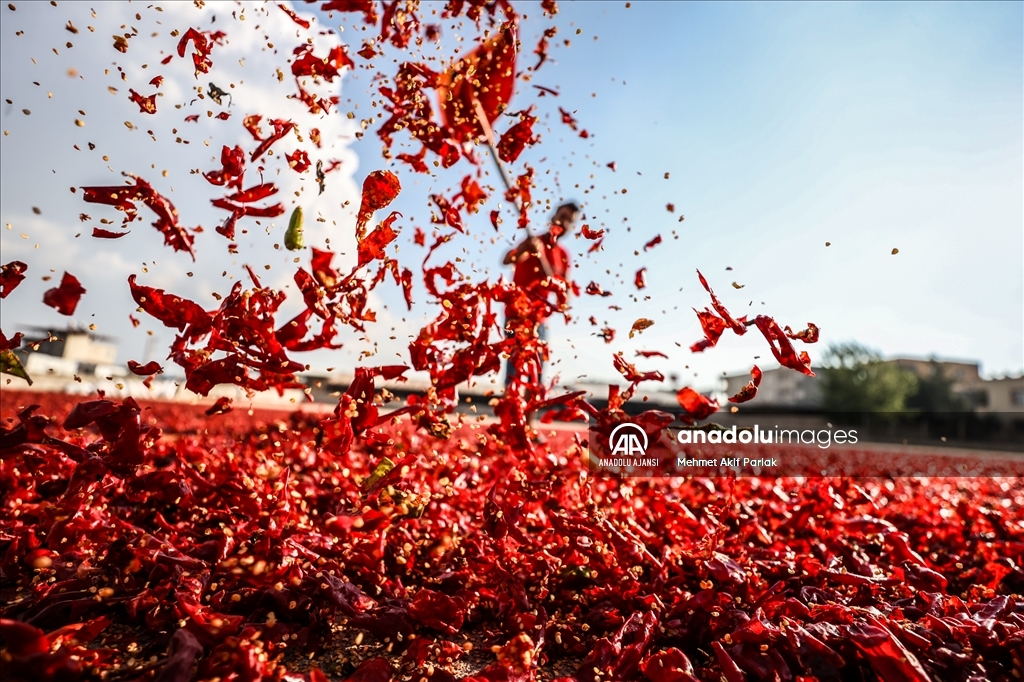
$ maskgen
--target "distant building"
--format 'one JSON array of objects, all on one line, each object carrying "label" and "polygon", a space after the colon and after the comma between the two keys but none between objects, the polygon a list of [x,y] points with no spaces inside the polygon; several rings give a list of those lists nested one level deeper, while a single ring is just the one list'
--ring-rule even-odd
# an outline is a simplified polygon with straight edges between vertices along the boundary
[{"label": "distant building", "polygon": [[976,412],[983,413],[1008,413],[1013,412],[1024,413],[1024,376],[987,379],[981,377],[979,364],[972,362],[927,360],[908,358],[899,358],[889,361],[900,367],[908,370],[920,377],[928,377],[936,366],[945,378],[952,381],[951,391],[968,399]]},{"label": "distant building", "polygon": [[[1024,413],[1024,376],[987,379],[981,377],[979,364],[974,362],[929,360],[912,358],[898,358],[885,361],[922,377],[928,377],[936,366],[947,379],[952,380],[951,390],[969,399],[975,410],[980,413]],[[820,407],[822,399],[818,377],[810,377],[786,368],[777,368],[764,371],[757,396],[748,404],[750,408],[764,410],[778,409],[793,410],[813,410]],[[749,373],[726,377],[726,395],[734,395],[750,380]]]},{"label": "distant building", "polygon": [[972,400],[976,411],[982,413],[1024,413],[1024,375],[1014,377],[1006,377],[994,379],[979,379],[976,383],[964,385],[960,392]]},{"label": "distant building", "polygon": [[99,377],[124,376],[128,373],[124,367],[116,364],[117,350],[116,340],[87,330],[70,327],[66,329],[37,329],[24,341],[23,346],[18,352],[22,357],[22,361],[27,373],[34,378],[47,376],[92,378]]}]

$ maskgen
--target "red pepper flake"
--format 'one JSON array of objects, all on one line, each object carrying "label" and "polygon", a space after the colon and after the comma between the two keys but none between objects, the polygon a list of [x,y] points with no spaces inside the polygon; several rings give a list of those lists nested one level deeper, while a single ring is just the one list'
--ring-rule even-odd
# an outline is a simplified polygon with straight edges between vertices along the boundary
[{"label": "red pepper flake", "polygon": [[153,86],[159,88],[162,84],[165,78],[161,75],[158,75],[149,81],[149,84]]},{"label": "red pepper flake", "polygon": [[262,217],[277,217],[285,213],[285,208],[283,204],[279,203],[268,206],[258,207],[237,204],[250,204],[267,198],[277,193],[278,189],[274,183],[264,183],[245,190],[238,191],[226,197],[210,200],[214,206],[231,212],[224,224],[214,229],[229,239],[234,239],[235,227],[238,219],[245,216]]},{"label": "red pepper flake", "polygon": [[660,372],[655,371],[639,373],[635,366],[624,359],[621,354],[618,353],[613,355],[613,362],[616,369],[626,380],[633,384],[648,381],[664,381],[664,375]]},{"label": "red pepper flake", "polygon": [[488,125],[492,124],[506,108],[515,90],[517,30],[515,22],[507,21],[497,30],[492,32],[490,37],[436,78],[438,97],[447,137],[457,143],[478,139],[485,134],[479,119],[481,114],[487,119]]},{"label": "red pepper flake", "polygon": [[533,126],[537,121],[536,117],[524,112],[520,114],[521,120],[510,128],[501,136],[497,146],[499,158],[508,163],[512,163],[516,161],[527,146],[531,146],[537,143],[540,138],[533,133]]},{"label": "red pepper flake", "polygon": [[660,234],[659,234],[646,243],[643,248],[644,251],[647,251],[653,248],[662,242],[662,238]]},{"label": "red pepper flake", "polygon": [[140,113],[155,114],[157,110],[156,103],[156,93],[145,98],[133,89],[129,89],[129,99],[140,107]]},{"label": "red pepper flake", "polygon": [[222,396],[217,399],[214,404],[207,408],[204,413],[208,416],[214,416],[226,414],[232,411],[232,400],[226,396]]},{"label": "red pepper flake", "polygon": [[401,189],[401,184],[395,174],[386,170],[372,171],[364,180],[360,207],[358,212],[356,229],[357,239],[361,239],[374,212],[388,206],[397,196]]},{"label": "red pepper flake", "polygon": [[813,322],[808,322],[806,329],[796,333],[795,334],[789,326],[785,326],[785,335],[791,339],[799,340],[805,343],[816,343],[819,339],[819,329]]},{"label": "red pepper flake", "polygon": [[774,356],[781,365],[800,372],[809,376],[815,376],[810,367],[811,363],[808,355],[804,350],[798,354],[783,331],[774,319],[760,314],[753,321],[769,343]]},{"label": "red pepper flake", "polygon": [[245,153],[239,145],[231,148],[224,145],[221,152],[221,161],[222,169],[218,171],[211,171],[203,173],[204,178],[213,185],[224,186],[240,190],[245,168]]},{"label": "red pepper flake", "polygon": [[302,173],[308,170],[311,164],[307,152],[304,150],[297,149],[290,154],[286,154],[286,158],[290,167],[298,173]]},{"label": "red pepper flake", "polygon": [[24,274],[29,267],[24,262],[18,261],[12,261],[0,267],[0,299],[5,298],[26,278]]},{"label": "red pepper flake", "polygon": [[261,116],[250,116],[245,119],[245,126],[250,132],[260,143],[255,150],[251,153],[250,160],[255,161],[268,151],[272,145],[285,136],[294,129],[295,124],[290,121],[279,119],[273,119],[269,122],[274,130],[268,137],[262,138],[258,135],[259,129],[258,124]]},{"label": "red pepper flake", "polygon": [[75,276],[64,272],[60,285],[45,291],[43,298],[43,303],[57,310],[60,314],[69,316],[74,313],[81,297],[86,291]]},{"label": "red pepper flake", "polygon": [[363,19],[365,23],[369,25],[376,24],[378,20],[374,0],[329,0],[321,3],[321,11],[328,12],[338,11],[339,12],[360,12],[364,15]]},{"label": "red pepper flake", "polygon": [[193,237],[182,227],[178,224],[178,212],[172,203],[154,190],[150,184],[141,178],[134,177],[135,184],[126,186],[83,187],[83,199],[87,202],[109,205],[126,214],[124,224],[133,221],[137,215],[137,210],[134,202],[141,201],[157,214],[157,220],[152,225],[164,235],[165,244],[177,251],[186,251],[194,260]]},{"label": "red pepper flake", "polygon": [[130,231],[118,232],[96,227],[94,227],[92,233],[93,238],[112,239],[118,239],[130,234]]},{"label": "red pepper flake", "polygon": [[729,402],[736,403],[743,403],[752,399],[756,396],[758,388],[762,378],[762,372],[758,366],[754,365],[751,370],[751,380],[734,395],[729,398]]},{"label": "red pepper flake", "polygon": [[345,68],[354,68],[354,64],[348,55],[343,45],[336,46],[323,58],[314,56],[312,45],[304,44],[295,48],[293,52],[296,56],[291,66],[291,71],[295,79],[299,93],[296,97],[305,103],[311,113],[329,113],[331,105],[335,105],[340,101],[337,96],[333,96],[328,99],[317,97],[307,91],[303,86],[303,79],[311,78],[316,82],[323,80],[331,82],[340,77],[341,70]]},{"label": "red pepper flake", "polygon": [[134,374],[140,376],[148,376],[163,373],[163,369],[158,362],[154,361],[147,362],[146,364],[141,364],[133,360],[129,360],[127,363],[129,370]]},{"label": "red pepper flake", "polygon": [[561,116],[562,122],[570,127],[574,131],[578,131],[578,125],[576,119],[568,112],[564,108],[560,107],[558,109]]},{"label": "red pepper flake", "polygon": [[276,5],[296,24],[305,29],[310,29],[310,22],[300,17],[291,9],[283,4],[279,3]]},{"label": "red pepper flake", "polygon": [[398,233],[390,227],[400,215],[394,211],[368,235],[358,242],[358,260],[357,267],[361,267],[374,260],[380,260],[385,258],[384,251],[385,247],[395,239]]},{"label": "red pepper flake", "polygon": [[647,318],[638,318],[633,324],[629,333],[629,338],[633,338],[634,334],[640,333],[655,324],[654,321]]},{"label": "red pepper flake", "polygon": [[688,387],[685,387],[677,392],[676,398],[678,403],[684,412],[683,419],[689,423],[696,421],[703,420],[718,410],[718,404],[717,400],[707,397]]},{"label": "red pepper flake", "polygon": [[195,69],[195,75],[198,80],[199,73],[208,73],[212,65],[209,55],[214,45],[222,44],[226,37],[225,33],[220,31],[210,32],[202,32],[190,27],[181,37],[177,46],[177,55],[184,58],[188,42],[193,42],[194,51],[192,56]]},{"label": "red pepper flake", "polygon": [[647,268],[643,267],[636,271],[634,279],[634,284],[638,290],[642,290],[646,288],[646,274]]}]

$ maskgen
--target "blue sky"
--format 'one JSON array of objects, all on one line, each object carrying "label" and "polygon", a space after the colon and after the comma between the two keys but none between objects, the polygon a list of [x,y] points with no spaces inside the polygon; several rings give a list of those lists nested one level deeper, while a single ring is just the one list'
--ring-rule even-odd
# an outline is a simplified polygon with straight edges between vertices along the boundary
[{"label": "blue sky", "polygon": [[[822,344],[807,348],[817,360],[828,342],[858,340],[886,354],[979,360],[988,376],[1021,372],[1024,355],[1024,84],[1021,4],[650,3],[562,2],[552,59],[530,82],[556,88],[562,95],[538,99],[527,83],[512,105],[537,103],[544,141],[519,159],[538,168],[541,199],[583,201],[590,225],[609,229],[604,252],[586,257],[587,242],[571,240],[581,286],[595,280],[613,296],[580,298],[571,324],[551,323],[555,367],[565,381],[613,379],[611,352],[656,349],[669,353],[670,360],[641,360],[637,366],[677,374],[682,382],[707,388],[718,375],[774,366],[761,337],[729,337],[701,356],[685,349],[701,335],[691,308],[708,304],[694,273],[699,267],[734,313],[766,313],[798,329],[810,320],[822,327]],[[28,253],[30,281],[5,301],[0,316],[5,333],[27,323],[64,322],[41,303],[41,269],[79,264],[88,293],[76,317],[122,339],[122,359],[142,359],[146,326],[133,330],[126,318],[126,275],[146,263],[156,283],[189,295],[224,289],[212,273],[240,271],[242,259],[227,257],[208,229],[200,281],[183,275],[192,265],[150,242],[88,244],[48,265],[68,245],[82,207],[65,186],[120,182],[106,167],[135,172],[155,156],[186,169],[215,165],[166,143],[140,143],[117,128],[132,106],[105,94],[106,81],[84,81],[102,92],[75,90],[66,108],[110,113],[109,147],[115,162],[80,161],[45,128],[49,101],[33,102],[33,116],[21,118],[20,109],[46,88],[60,97],[71,85],[63,72],[81,56],[48,56],[49,43],[64,44],[69,7],[59,11],[26,6],[3,14],[3,61],[4,129],[1,190],[3,221],[17,227],[0,235],[5,261]],[[362,349],[375,349],[390,363],[432,309],[422,304],[407,314],[397,289],[380,287],[383,324],[370,343],[353,336],[339,354],[313,356],[314,368],[352,364]],[[465,173],[418,176],[397,165],[405,190],[394,206],[404,214],[398,254],[410,267],[423,258],[411,241],[413,225],[428,226],[427,194],[450,185]],[[335,245],[350,213],[339,208],[368,171],[385,166],[375,135],[341,144],[348,175],[338,175],[332,220]],[[468,240],[444,253],[465,256],[479,274],[499,275],[502,252],[516,237],[509,228],[495,236],[485,217],[474,217]],[[366,71],[344,79],[343,100],[371,112]],[[25,49],[8,34],[27,26],[35,31],[39,65],[22,64]],[[583,141],[558,120],[557,106],[569,109],[592,136]],[[126,56],[102,53],[94,66],[143,59],[142,36]],[[526,64],[541,22],[531,15],[522,29]],[[256,229],[248,258],[286,261],[259,243]],[[626,332],[639,316],[655,320],[655,325],[631,341]],[[273,58],[246,55],[251,83]],[[295,33],[281,13],[260,19],[286,34]],[[607,345],[593,333],[606,324],[619,330],[615,343]],[[647,267],[648,289],[638,293],[631,282],[639,267]],[[100,3],[98,21],[118,22],[118,8]],[[641,245],[660,232],[665,242],[645,254]],[[50,249],[46,257],[26,249],[33,240]],[[321,23],[336,28],[343,18],[321,16]],[[351,139],[352,130],[338,123],[338,135]],[[170,333],[148,325],[165,344]],[[66,194],[55,195],[47,188],[56,181]],[[539,15],[539,5],[526,4],[524,13]],[[213,128],[210,139],[233,143]],[[350,28],[341,39],[360,45]],[[41,218],[29,210],[44,203]],[[290,272],[274,270],[286,284]]]}]

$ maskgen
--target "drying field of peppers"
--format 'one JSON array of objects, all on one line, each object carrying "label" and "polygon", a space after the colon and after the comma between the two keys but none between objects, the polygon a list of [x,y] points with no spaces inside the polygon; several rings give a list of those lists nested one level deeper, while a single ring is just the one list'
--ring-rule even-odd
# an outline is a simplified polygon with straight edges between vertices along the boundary
[{"label": "drying field of peppers", "polygon": [[554,431],[545,445],[512,452],[474,419],[443,439],[402,424],[376,430],[365,443],[338,457],[318,447],[318,415],[235,411],[210,417],[199,406],[98,400],[75,405],[68,397],[10,392],[3,393],[0,536],[5,679],[401,680],[514,682],[539,679],[684,681],[691,680],[1019,680],[1024,648],[1024,486],[1019,479],[978,478],[822,479],[618,479],[588,475],[576,431]]}]

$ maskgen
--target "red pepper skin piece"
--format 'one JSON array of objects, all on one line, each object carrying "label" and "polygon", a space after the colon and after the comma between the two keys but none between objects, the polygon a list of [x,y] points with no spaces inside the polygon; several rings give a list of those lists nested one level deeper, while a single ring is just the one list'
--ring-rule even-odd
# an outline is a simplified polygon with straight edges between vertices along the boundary
[{"label": "red pepper skin piece", "polygon": [[873,624],[865,623],[856,623],[846,626],[848,636],[863,654],[872,668],[881,679],[894,682],[931,682],[931,679],[911,652],[879,621],[875,620]]},{"label": "red pepper skin piece", "polygon": [[25,278],[24,274],[29,267],[23,262],[19,261],[13,261],[0,267],[0,299],[6,298]]},{"label": "red pepper skin piece", "polygon": [[86,291],[75,276],[65,272],[59,286],[50,289],[45,292],[43,298],[43,303],[55,309],[61,314],[67,316],[73,315],[81,297]]},{"label": "red pepper skin piece", "polygon": [[720,642],[714,641],[711,645],[721,670],[722,675],[726,682],[746,682],[747,678],[746,674],[741,670],[735,661]]}]

